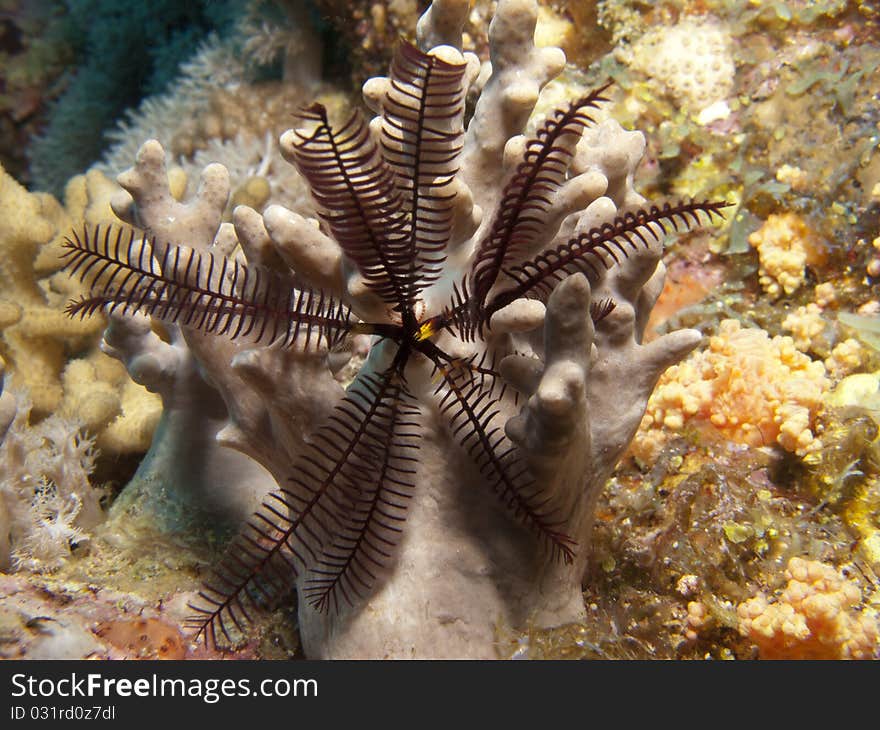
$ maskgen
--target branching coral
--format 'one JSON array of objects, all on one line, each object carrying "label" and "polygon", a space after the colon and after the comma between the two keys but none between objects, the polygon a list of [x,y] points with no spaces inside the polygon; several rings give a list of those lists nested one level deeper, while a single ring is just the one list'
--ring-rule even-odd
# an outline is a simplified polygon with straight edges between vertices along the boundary
[{"label": "branching coral", "polygon": [[15,384],[27,388],[32,395],[36,412],[43,415],[53,411],[61,401],[62,391],[58,378],[64,361],[65,345],[72,342],[82,342],[82,337],[96,334],[100,331],[102,322],[72,322],[64,316],[63,310],[51,306],[35,272],[35,261],[41,249],[54,238],[56,230],[51,217],[57,206],[52,199],[30,194],[0,168],[0,199],[3,211],[0,217],[0,312],[4,312],[1,351]]},{"label": "branching coral", "polygon": [[[0,354],[4,357],[11,384],[27,390],[33,404],[32,418],[38,419],[53,413],[80,421],[84,429],[97,438],[98,448],[107,453],[117,454],[146,451],[159,416],[159,399],[133,384],[123,368],[97,349],[98,334],[104,325],[103,320],[77,321],[64,316],[64,303],[81,289],[61,270],[60,243],[73,220],[96,224],[112,217],[108,197],[119,189],[96,170],[68,182],[65,208],[48,195],[30,194],[0,169],[0,204],[5,212],[0,223]],[[91,346],[93,350],[82,359],[71,359]]]},{"label": "branching coral", "polygon": [[[499,623],[553,625],[575,621],[585,614],[581,593],[595,499],[638,424],[658,374],[695,346],[700,333],[682,330],[641,345],[642,331],[663,283],[662,233],[717,214],[723,203],[693,202],[645,207],[631,183],[645,140],[609,121],[584,135],[604,87],[549,115],[530,140],[521,135],[542,88],[565,64],[559,49],[534,47],[536,4],[528,0],[501,1],[490,28],[491,70],[465,131],[464,94],[480,69],[476,57],[459,51],[467,2],[436,3],[418,24],[421,47],[403,45],[388,77],[367,82],[364,99],[378,115],[369,126],[356,115],[338,127],[318,103],[302,112],[308,127],[282,135],[281,150],[308,180],[321,210],[322,225],[282,208],[235,208],[232,226],[220,225],[229,190],[228,172],[218,164],[206,167],[195,200],[179,204],[169,192],[163,148],[149,141],[119,182],[130,194],[113,202],[117,215],[149,232],[145,239],[127,230],[79,231],[69,242],[69,267],[90,282],[92,293],[71,305],[71,314],[145,312],[168,322],[170,345],[151,342],[146,323],[121,326],[118,351],[143,378],[156,379],[184,353],[222,396],[229,421],[217,438],[263,464],[278,483],[201,596],[199,627],[211,637],[245,626],[253,608],[281,596],[296,576],[303,643],[311,656],[495,656],[495,628]],[[328,369],[348,334],[375,337],[366,362],[346,394]],[[142,356],[157,344],[169,357]]]}]

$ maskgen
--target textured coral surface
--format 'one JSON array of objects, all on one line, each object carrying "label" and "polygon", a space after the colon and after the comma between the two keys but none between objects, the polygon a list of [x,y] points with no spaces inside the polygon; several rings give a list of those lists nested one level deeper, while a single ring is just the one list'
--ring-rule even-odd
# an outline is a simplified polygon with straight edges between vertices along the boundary
[{"label": "textured coral surface", "polygon": [[757,644],[762,659],[874,659],[880,637],[880,621],[875,611],[859,613],[852,609],[862,603],[862,594],[857,584],[848,580],[833,568],[820,562],[791,558],[785,571],[789,581],[776,600],[769,600],[761,594],[740,604],[737,608],[741,631]]},{"label": "textured coral surface", "polygon": [[649,431],[655,427],[666,433],[680,431],[687,426],[705,426],[715,429],[731,441],[754,447],[777,443],[784,449],[802,455],[822,448],[821,441],[815,437],[816,417],[829,384],[823,362],[813,360],[795,348],[792,338],[778,336],[772,339],[761,329],[742,329],[739,320],[722,320],[718,334],[709,339],[708,346],[681,364],[671,367],[663,376],[649,403],[640,438],[645,442],[636,446],[636,453],[645,448],[656,434]]},{"label": "textured coral surface", "polygon": [[34,419],[53,413],[79,419],[105,454],[145,453],[159,417],[159,399],[133,383],[121,366],[99,350],[98,345],[104,322],[99,318],[90,320],[69,318],[63,310],[70,298],[82,290],[61,270],[60,245],[76,219],[94,225],[112,216],[107,198],[119,189],[98,171],[74,178],[68,183],[64,208],[50,195],[29,193],[0,168],[0,203],[7,211],[0,224],[0,349],[13,387],[25,389],[32,403]]}]

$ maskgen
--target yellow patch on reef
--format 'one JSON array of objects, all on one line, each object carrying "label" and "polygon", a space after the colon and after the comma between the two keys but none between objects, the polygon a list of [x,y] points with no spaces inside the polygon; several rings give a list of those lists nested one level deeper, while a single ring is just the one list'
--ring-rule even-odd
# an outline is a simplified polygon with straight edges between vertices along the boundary
[{"label": "yellow patch on reef", "polygon": [[828,400],[829,404],[838,407],[859,406],[880,411],[880,371],[873,373],[860,373],[848,376],[841,381],[830,394]]},{"label": "yellow patch on reef", "polygon": [[[79,284],[62,269],[62,244],[76,221],[94,225],[115,220],[109,201],[121,188],[96,170],[73,178],[66,187],[64,207],[51,195],[28,192],[0,167],[0,352],[14,387],[26,388],[33,403],[33,413],[37,418],[55,412],[78,416],[87,430],[96,436],[99,449],[111,453],[146,451],[162,408],[160,398],[130,381],[122,365],[100,351],[98,345],[105,322],[103,317],[72,319],[63,312],[68,301],[83,292]],[[70,353],[88,351],[85,357],[70,360]]]},{"label": "yellow patch on reef", "polygon": [[541,6],[538,10],[538,15],[534,38],[536,47],[556,46],[563,47],[570,45],[575,31],[572,23],[549,7]]},{"label": "yellow patch on reef", "polygon": [[843,516],[846,522],[859,536],[859,546],[863,555],[875,571],[880,571],[880,529],[877,524],[880,519],[880,481],[875,478],[862,484],[855,488],[843,511]]}]

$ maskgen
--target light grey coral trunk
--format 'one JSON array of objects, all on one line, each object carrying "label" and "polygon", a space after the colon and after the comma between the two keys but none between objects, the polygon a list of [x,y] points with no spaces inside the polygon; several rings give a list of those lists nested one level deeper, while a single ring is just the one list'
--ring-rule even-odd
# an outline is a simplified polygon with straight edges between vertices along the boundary
[{"label": "light grey coral trunk", "polygon": [[555,564],[539,549],[536,537],[526,531],[498,506],[498,499],[480,483],[479,475],[449,468],[449,458],[459,462],[467,459],[443,431],[426,428],[419,446],[420,464],[404,533],[392,564],[367,602],[343,609],[336,617],[303,606],[300,610],[301,637],[307,656],[315,658],[496,658],[503,653],[496,648],[498,628],[526,626],[528,622],[552,626],[583,619],[584,605],[577,571]]},{"label": "light grey coral trunk", "polygon": [[[366,600],[338,612],[318,613],[300,600],[300,629],[307,656],[317,658],[491,658],[499,656],[496,633],[499,627],[556,626],[584,618],[581,589],[596,498],[635,431],[659,374],[695,346],[700,334],[686,329],[641,346],[643,327],[664,283],[659,244],[638,251],[590,286],[583,275],[571,276],[556,288],[546,307],[518,301],[492,319],[493,345],[510,354],[501,364],[502,375],[522,394],[519,409],[498,416],[509,437],[522,449],[544,493],[565,503],[570,519],[564,530],[578,543],[573,564],[549,560],[539,539],[508,514],[446,429],[431,398],[427,365],[414,364],[407,374],[422,397],[418,472],[401,542]],[[134,168],[119,177],[127,192],[113,204],[118,216],[167,241],[228,253],[237,241],[249,262],[283,261],[312,286],[327,289],[347,300],[362,317],[376,310],[334,242],[308,221],[275,205],[261,215],[243,206],[234,210],[234,226],[219,224],[229,193],[228,175],[220,165],[206,167],[196,199],[182,205],[169,194],[163,149],[154,141],[142,147]],[[490,31],[492,66],[467,133],[455,185],[455,240],[450,243],[445,281],[424,297],[429,313],[444,305],[449,282],[461,279],[478,238],[490,223],[505,180],[522,151],[521,133],[543,85],[561,71],[565,61],[559,49],[535,47],[532,40],[537,10],[534,0],[500,0]],[[273,346],[259,348],[183,330],[174,346],[186,347],[210,385],[222,395],[229,422],[218,435],[219,442],[251,456],[282,484],[309,434],[344,396],[322,357]],[[643,201],[632,189],[632,176],[645,145],[642,136],[605,121],[586,134],[574,155],[569,178],[553,201],[545,249],[613,218],[619,208]],[[469,64],[468,79],[474,83],[480,66],[474,57],[460,54],[461,28],[468,9],[467,0],[438,0],[418,24],[421,47],[447,46],[436,52]],[[589,312],[590,301],[611,297],[618,306],[594,329]],[[117,337],[116,354],[131,364],[146,345]],[[376,78],[365,86],[365,98],[376,112],[388,80]],[[453,354],[474,351],[445,333],[441,347]],[[372,352],[366,367],[377,369],[381,353]]]}]

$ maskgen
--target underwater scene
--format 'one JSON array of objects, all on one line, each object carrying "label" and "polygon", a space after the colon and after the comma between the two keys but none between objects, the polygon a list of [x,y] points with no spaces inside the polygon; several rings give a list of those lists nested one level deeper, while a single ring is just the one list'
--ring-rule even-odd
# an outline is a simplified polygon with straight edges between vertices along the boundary
[{"label": "underwater scene", "polygon": [[880,634],[880,5],[866,0],[203,0],[125,4],[117,0],[0,0],[0,658],[9,659],[879,659]]}]

